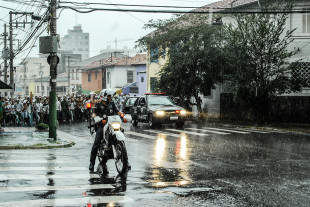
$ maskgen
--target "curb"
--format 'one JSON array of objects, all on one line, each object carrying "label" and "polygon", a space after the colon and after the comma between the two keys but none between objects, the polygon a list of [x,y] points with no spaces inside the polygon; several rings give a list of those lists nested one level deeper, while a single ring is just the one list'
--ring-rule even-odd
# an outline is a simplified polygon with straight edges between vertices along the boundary
[{"label": "curb", "polygon": [[217,126],[226,126],[230,127],[232,126],[237,127],[241,127],[250,128],[263,131],[264,130],[275,130],[288,132],[297,133],[306,133],[310,134],[310,125],[300,125],[304,127],[297,127],[292,124],[282,124],[281,123],[279,127],[277,123],[273,124],[276,126],[268,125],[259,125],[243,123],[238,123],[222,122],[211,120],[203,121],[195,120],[191,120],[186,122],[190,123],[199,124],[203,124]]},{"label": "curb", "polygon": [[28,146],[18,145],[12,145],[0,146],[0,150],[5,150],[22,149],[45,149],[62,148],[66,148],[71,147],[75,145],[75,142],[71,142],[71,143],[55,145],[44,145],[38,146],[32,145]]}]

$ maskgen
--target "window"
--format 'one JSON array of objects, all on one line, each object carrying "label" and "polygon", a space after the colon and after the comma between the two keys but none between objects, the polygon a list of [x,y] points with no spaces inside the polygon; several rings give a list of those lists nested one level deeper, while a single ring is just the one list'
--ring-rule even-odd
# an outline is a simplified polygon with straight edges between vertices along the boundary
[{"label": "window", "polygon": [[295,62],[297,63],[292,63],[290,66],[292,70],[291,74],[293,79],[298,83],[302,83],[302,86],[306,88],[310,88],[310,63],[308,62]]},{"label": "window", "polygon": [[95,80],[97,80],[98,72],[97,70],[95,73]]},{"label": "window", "polygon": [[152,48],[150,52],[150,62],[153,63],[158,63],[158,48]]},{"label": "window", "polygon": [[127,83],[133,83],[133,71],[127,71]]},{"label": "window", "polygon": [[40,93],[40,88],[41,87],[37,86],[37,93]]},{"label": "window", "polygon": [[42,93],[44,93],[44,86],[42,86]]},{"label": "window", "polygon": [[305,34],[309,34],[310,32],[310,14],[303,14],[302,17],[302,33]]},{"label": "window", "polygon": [[88,74],[88,82],[91,82],[91,74]]},{"label": "window", "polygon": [[144,78],[145,77],[141,76],[141,82],[144,82]]}]

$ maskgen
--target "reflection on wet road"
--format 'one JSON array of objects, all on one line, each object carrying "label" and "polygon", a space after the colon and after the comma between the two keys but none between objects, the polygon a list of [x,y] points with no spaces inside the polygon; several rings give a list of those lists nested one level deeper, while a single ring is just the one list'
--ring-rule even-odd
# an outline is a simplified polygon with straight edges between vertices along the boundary
[{"label": "reflection on wet road", "polygon": [[135,128],[129,124],[125,125],[126,142],[129,159],[132,169],[123,176],[118,175],[112,160],[108,162],[109,175],[100,176],[96,173],[89,173],[88,168],[90,151],[93,141],[88,131],[81,131],[81,127],[87,128],[86,123],[75,125],[65,125],[60,127],[60,131],[67,133],[76,143],[75,147],[63,149],[29,150],[16,150],[0,151],[0,188],[1,206],[140,206],[307,206],[310,201],[310,172],[310,136],[305,134],[289,133],[273,130],[261,130],[248,128],[218,127],[189,124],[183,129],[177,129],[168,125],[162,128],[152,129],[142,124]]}]

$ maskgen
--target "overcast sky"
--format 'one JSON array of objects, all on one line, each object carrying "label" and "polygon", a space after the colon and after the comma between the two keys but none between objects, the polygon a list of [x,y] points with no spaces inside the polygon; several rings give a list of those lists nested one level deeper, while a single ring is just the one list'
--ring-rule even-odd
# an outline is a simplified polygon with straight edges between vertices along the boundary
[{"label": "overcast sky", "polygon": [[[133,48],[135,44],[134,42],[144,35],[148,34],[152,30],[144,30],[143,27],[145,23],[152,19],[166,19],[171,17],[171,14],[155,13],[118,12],[104,11],[98,11],[84,14],[66,9],[61,12],[58,10],[60,14],[57,24],[57,33],[62,37],[66,34],[68,29],[72,29],[74,25],[81,24],[84,32],[88,32],[90,35],[90,56],[98,55],[100,50],[106,48],[109,43],[113,49],[115,46],[115,37],[118,41],[117,46],[119,49],[124,47]],[[66,0],[69,2],[103,3],[142,5],[151,5],[193,7],[200,7],[211,3],[218,0],[158,0],[154,1],[148,0]],[[4,0],[0,0],[0,6],[15,9],[18,11],[37,11],[37,8],[23,3],[13,3]],[[108,5],[89,5],[86,7],[95,7],[115,9],[131,9],[172,10],[172,8],[157,8],[135,7],[107,6]],[[2,35],[4,28],[4,24],[9,22],[9,9],[0,8],[0,32]],[[38,52],[38,43],[37,46],[33,48],[29,56],[37,56]],[[19,62],[27,55],[28,50],[18,56],[16,61]],[[25,38],[25,32],[18,30],[18,38],[24,40]],[[44,31],[41,36],[46,36],[48,32]],[[191,8],[185,9],[178,9],[184,11],[189,11]],[[73,6],[75,5],[60,3],[60,5],[69,5]],[[14,1],[27,2],[23,0],[16,0]],[[3,47],[3,44],[0,45],[0,51]],[[41,13],[42,13],[47,9],[42,9]],[[35,1],[27,1],[31,3]],[[0,40],[1,44],[4,40]],[[1,59],[0,63],[4,62]],[[35,0],[41,2],[42,0]]]}]

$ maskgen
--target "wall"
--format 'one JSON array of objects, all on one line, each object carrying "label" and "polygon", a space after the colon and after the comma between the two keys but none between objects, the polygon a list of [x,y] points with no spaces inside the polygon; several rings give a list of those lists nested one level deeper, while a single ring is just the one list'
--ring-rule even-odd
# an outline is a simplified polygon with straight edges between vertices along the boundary
[{"label": "wall", "polygon": [[[310,124],[310,96],[278,96],[274,98],[274,99],[270,109],[270,121],[277,123],[305,123]],[[251,120],[254,116],[250,114],[246,114],[244,109],[239,105],[234,102],[232,94],[224,93],[221,96],[221,104],[220,111],[221,109],[221,114],[220,118],[223,120]]]},{"label": "wall", "polygon": [[[142,95],[146,93],[147,82],[146,73],[146,65],[138,65],[136,66],[137,78],[137,85],[139,89],[139,95]],[[144,78],[144,82],[141,82],[141,78],[143,77]]]},{"label": "wall", "polygon": [[136,68],[133,66],[113,66],[107,68],[107,74],[110,73],[110,83],[107,82],[107,88],[121,88],[130,83],[127,83],[127,71],[133,71],[133,83],[136,82]]},{"label": "wall", "polygon": [[[92,70],[88,72],[87,71],[83,71],[82,74],[82,90],[97,91],[101,91],[102,89],[102,71],[103,70],[99,69],[98,70]],[[89,83],[88,80],[88,74],[91,74],[91,80]],[[96,74],[96,71],[97,71],[97,79],[95,78]]]},{"label": "wall", "polygon": [[[147,74],[146,73],[147,79],[147,92],[150,92],[150,78],[153,77],[158,77],[158,75],[157,74],[164,65],[166,63],[166,59],[164,59],[160,57],[157,63],[151,63],[150,60],[150,51],[148,51],[148,54],[146,70]],[[167,56],[166,57],[167,59]]]}]

